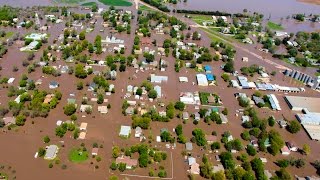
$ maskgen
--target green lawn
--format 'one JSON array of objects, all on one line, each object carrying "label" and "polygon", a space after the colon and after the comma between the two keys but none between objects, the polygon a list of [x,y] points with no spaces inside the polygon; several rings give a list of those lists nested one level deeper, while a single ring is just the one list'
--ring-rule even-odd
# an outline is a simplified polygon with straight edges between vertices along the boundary
[{"label": "green lawn", "polygon": [[3,180],[8,180],[8,175],[4,173],[1,173],[0,171],[0,178],[5,179]]},{"label": "green lawn", "polygon": [[87,2],[80,5],[83,6],[90,6],[90,7],[97,4],[96,2]]},{"label": "green lawn", "polygon": [[210,95],[210,93],[205,92],[201,92],[199,93],[201,104],[204,105],[208,105],[208,98]]},{"label": "green lawn", "polygon": [[154,11],[154,10],[144,5],[140,5],[142,6],[139,6],[139,10],[144,11]]},{"label": "green lawn", "polygon": [[72,149],[69,153],[69,159],[71,162],[80,163],[86,161],[88,159],[89,155],[87,151],[84,151],[80,148],[77,149],[76,148]]},{"label": "green lawn", "polygon": [[[208,34],[208,37],[213,41],[222,42],[232,47],[234,46],[232,44],[233,40],[233,39],[229,37],[227,37],[218,32],[218,29],[216,28],[202,28],[201,26],[200,30],[201,29]],[[223,39],[224,41],[220,40]]]},{"label": "green lawn", "polygon": [[212,22],[212,17],[207,15],[190,15],[191,19],[195,22],[200,25],[203,25],[203,22],[208,21]]},{"label": "green lawn", "polygon": [[126,0],[100,0],[98,1],[106,5],[111,6],[132,6],[132,3]]},{"label": "green lawn", "polygon": [[274,30],[283,30],[284,28],[279,24],[269,21],[267,24],[267,27]]}]

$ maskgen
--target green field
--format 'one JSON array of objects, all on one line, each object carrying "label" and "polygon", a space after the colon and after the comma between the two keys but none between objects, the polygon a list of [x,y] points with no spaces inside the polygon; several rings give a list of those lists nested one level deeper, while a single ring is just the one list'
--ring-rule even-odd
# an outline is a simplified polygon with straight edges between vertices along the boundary
[{"label": "green field", "polygon": [[80,5],[83,6],[90,6],[90,7],[97,4],[96,2],[87,2]]},{"label": "green field", "polygon": [[274,30],[283,30],[284,28],[279,24],[269,21],[267,24],[267,27]]},{"label": "green field", "polygon": [[154,11],[154,10],[144,5],[140,5],[142,6],[139,6],[139,10],[144,11]]},{"label": "green field", "polygon": [[203,22],[208,21],[212,22],[212,17],[207,15],[190,15],[191,19],[195,22],[200,25],[202,25]]},{"label": "green field", "polygon": [[124,0],[100,0],[98,1],[106,5],[111,6],[132,6],[132,3],[128,1]]},{"label": "green field", "polygon": [[[218,32],[217,28],[205,28],[201,27],[200,29],[207,33],[208,37],[213,41],[222,42],[232,47],[233,47],[232,42],[233,44],[233,39],[229,37],[224,36]],[[224,40],[221,40],[222,39]]]},{"label": "green field", "polygon": [[79,163],[83,162],[87,160],[89,156],[87,151],[83,151],[81,148],[77,149],[75,148],[71,150],[69,154],[69,160],[72,162]]}]

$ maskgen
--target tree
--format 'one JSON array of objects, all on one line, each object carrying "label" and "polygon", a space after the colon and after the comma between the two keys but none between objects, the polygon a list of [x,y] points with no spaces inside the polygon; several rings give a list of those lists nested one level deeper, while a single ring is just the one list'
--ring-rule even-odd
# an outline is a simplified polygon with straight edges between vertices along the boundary
[{"label": "tree", "polygon": [[67,104],[67,105],[63,107],[64,111],[64,114],[68,116],[69,116],[75,113],[76,112],[76,108],[75,104],[71,103],[69,104]]},{"label": "tree", "polygon": [[119,157],[121,151],[119,147],[117,146],[113,146],[112,151],[112,157],[115,158]]},{"label": "tree", "polygon": [[255,148],[251,145],[248,145],[247,148],[247,153],[251,156],[255,156],[257,152],[256,152]]},{"label": "tree", "polygon": [[158,174],[158,177],[163,178],[167,177],[167,174],[165,170],[160,170]]},{"label": "tree", "polygon": [[147,153],[141,153],[138,159],[139,165],[141,167],[147,167],[148,163],[149,160],[148,155]]},{"label": "tree", "polygon": [[268,122],[269,126],[273,127],[275,123],[275,120],[273,116],[271,116],[268,118]]},{"label": "tree", "polygon": [[120,172],[124,172],[122,171],[126,170],[126,163],[119,163],[119,164],[118,168]]},{"label": "tree", "polygon": [[216,150],[221,148],[220,143],[218,142],[213,142],[211,145],[211,150]]},{"label": "tree", "polygon": [[195,139],[195,141],[198,146],[202,146],[206,145],[207,142],[205,138],[205,134],[202,129],[198,128],[197,128],[193,130],[192,133]]},{"label": "tree", "polygon": [[136,95],[137,95],[141,96],[143,92],[142,88],[139,87],[136,91]]},{"label": "tree", "polygon": [[246,130],[244,130],[241,134],[242,139],[247,141],[250,140],[250,135],[248,131]]},{"label": "tree", "polygon": [[101,95],[100,92],[97,96],[97,102],[98,104],[102,104],[104,102],[104,98],[102,93]]},{"label": "tree", "polygon": [[150,90],[148,94],[148,97],[153,99],[157,98],[157,91],[155,90]]},{"label": "tree", "polygon": [[235,72],[234,71],[234,65],[233,61],[228,61],[224,66],[223,70],[226,72],[231,73]]},{"label": "tree", "polygon": [[25,124],[26,118],[25,116],[20,114],[20,116],[19,114],[16,118],[16,125],[21,126],[23,126]]},{"label": "tree", "polygon": [[143,117],[133,116],[132,119],[132,124],[133,128],[135,128],[139,126],[140,128],[144,129],[148,129],[150,125],[151,119],[152,118],[147,117]]},{"label": "tree", "polygon": [[185,104],[183,102],[179,101],[177,102],[176,102],[174,106],[175,108],[176,109],[182,111],[185,109]]},{"label": "tree", "polygon": [[279,179],[284,180],[291,180],[292,179],[290,173],[289,173],[283,168],[282,168],[278,171],[276,171],[276,174]]},{"label": "tree", "polygon": [[50,140],[49,136],[45,136],[43,139],[43,140],[45,143],[49,143],[50,141]]},{"label": "tree", "polygon": [[235,167],[235,163],[233,159],[232,154],[229,152],[222,152],[220,155],[221,162],[224,167],[224,168],[229,169],[233,169]]},{"label": "tree", "polygon": [[180,124],[176,126],[175,131],[178,136],[183,134],[183,132],[182,125]]},{"label": "tree", "polygon": [[311,149],[309,145],[308,144],[304,144],[302,149],[305,154],[308,155],[311,153]]},{"label": "tree", "polygon": [[112,170],[116,170],[118,168],[118,164],[117,166],[116,162],[113,161],[110,166],[111,171]]},{"label": "tree", "polygon": [[291,133],[294,134],[300,131],[301,127],[299,123],[297,121],[293,120],[291,122],[290,120],[290,124],[287,126],[287,130]]},{"label": "tree", "polygon": [[80,80],[77,84],[77,90],[82,90],[83,88],[83,82],[81,81]]},{"label": "tree", "polygon": [[41,147],[41,148],[38,149],[38,155],[39,157],[43,157],[45,155],[46,151],[45,149]]},{"label": "tree", "polygon": [[85,38],[85,31],[81,31],[79,35],[79,39],[81,40],[85,40],[86,36]]},{"label": "tree", "polygon": [[79,64],[77,64],[75,68],[75,76],[79,78],[83,79],[87,77],[87,72],[85,70],[83,65]]},{"label": "tree", "polygon": [[257,179],[260,180],[266,179],[266,177],[264,173],[264,166],[261,160],[257,158],[255,158],[250,162],[252,167],[252,168],[255,173]]}]

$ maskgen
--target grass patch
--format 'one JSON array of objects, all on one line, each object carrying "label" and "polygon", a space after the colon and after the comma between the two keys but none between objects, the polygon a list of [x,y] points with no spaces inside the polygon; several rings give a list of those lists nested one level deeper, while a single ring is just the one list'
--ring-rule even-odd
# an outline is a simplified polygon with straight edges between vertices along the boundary
[{"label": "grass patch", "polygon": [[1,173],[0,171],[0,178],[4,180],[8,180],[8,175],[5,173]]},{"label": "grass patch", "polygon": [[279,24],[269,21],[268,20],[267,27],[274,30],[283,30],[284,28]]},{"label": "grass patch", "polygon": [[315,75],[316,76],[320,76],[320,72],[316,72]]},{"label": "grass patch", "polygon": [[132,6],[132,3],[128,1],[124,0],[100,0],[98,1],[106,5],[111,6]]},{"label": "grass patch", "polygon": [[195,22],[200,25],[203,25],[203,22],[213,22],[212,19],[212,17],[211,16],[203,15],[190,15],[191,19]]},{"label": "grass patch", "polygon": [[87,2],[80,5],[83,6],[89,6],[89,7],[93,6],[97,4],[96,2]]},{"label": "grass patch", "polygon": [[77,148],[74,148],[70,151],[69,156],[69,160],[72,162],[79,163],[83,162],[87,160],[89,156],[88,152],[84,149],[80,148],[76,149]]},{"label": "grass patch", "polygon": [[138,9],[138,10],[145,11],[155,11],[153,9],[149,8],[149,7],[144,5],[140,5]]},{"label": "grass patch", "polygon": [[[204,105],[213,105],[217,106],[215,105],[220,105],[218,102],[219,96],[215,95],[217,94],[213,94],[206,92],[201,92],[199,93],[201,104]],[[209,98],[210,96],[214,97],[214,101],[216,102],[209,102]]]},{"label": "grass patch", "polygon": [[233,47],[232,42],[233,44],[233,40],[230,38],[224,36],[220,33],[218,31],[216,28],[203,28],[201,27],[200,29],[207,33],[209,38],[213,41],[222,42],[232,47]]}]

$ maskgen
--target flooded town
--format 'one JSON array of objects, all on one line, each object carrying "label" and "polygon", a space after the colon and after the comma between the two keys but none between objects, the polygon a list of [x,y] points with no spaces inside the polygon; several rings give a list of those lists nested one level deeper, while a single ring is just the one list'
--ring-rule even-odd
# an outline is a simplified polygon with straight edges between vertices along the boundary
[{"label": "flooded town", "polygon": [[318,0],[260,0],[223,1],[213,0],[25,0],[0,0],[0,180],[23,179],[107,179],[111,180],[160,179],[189,180],[200,179],[223,180],[227,179],[258,180],[320,180],[320,4]]}]

